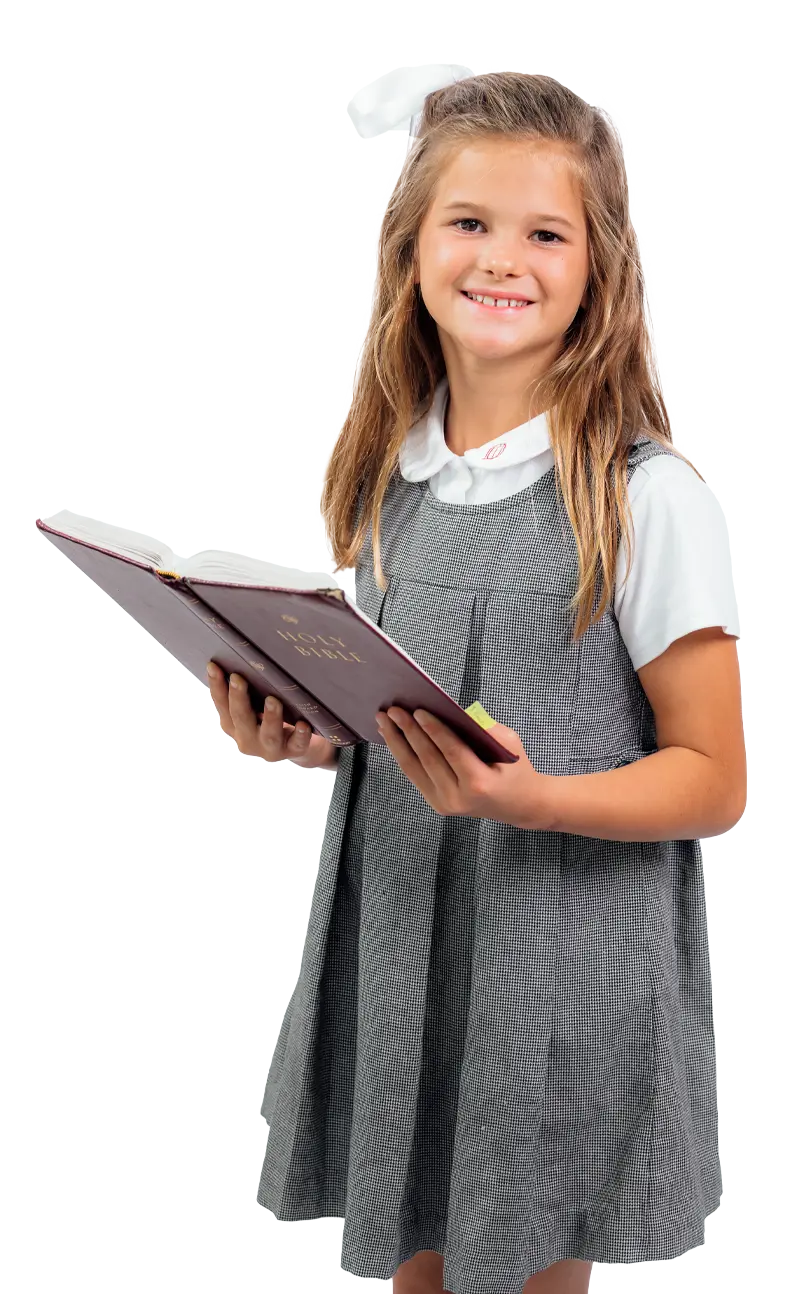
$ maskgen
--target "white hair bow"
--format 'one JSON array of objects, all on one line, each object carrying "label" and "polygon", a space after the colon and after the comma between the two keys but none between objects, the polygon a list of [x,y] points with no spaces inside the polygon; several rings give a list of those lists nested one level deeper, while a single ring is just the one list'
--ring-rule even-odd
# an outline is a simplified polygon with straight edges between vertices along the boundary
[{"label": "white hair bow", "polygon": [[347,110],[359,134],[365,139],[390,130],[409,130],[407,154],[417,137],[423,105],[427,94],[474,74],[469,68],[458,65],[430,64],[397,68],[368,84],[358,91],[347,105]]}]

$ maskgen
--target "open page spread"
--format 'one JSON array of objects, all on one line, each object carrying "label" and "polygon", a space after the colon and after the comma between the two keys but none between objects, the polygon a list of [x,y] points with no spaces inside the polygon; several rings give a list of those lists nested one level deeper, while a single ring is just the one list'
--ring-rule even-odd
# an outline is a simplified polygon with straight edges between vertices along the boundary
[{"label": "open page spread", "polygon": [[349,573],[333,574],[322,540],[317,543],[318,556],[313,556],[277,516],[255,505],[222,498],[185,499],[132,477],[122,476],[77,462],[59,461],[37,468],[36,485],[38,516],[53,528],[155,568],[236,584],[268,584],[287,589],[316,589],[348,585]]},{"label": "open page spread", "polygon": [[174,555],[169,547],[156,538],[116,526],[66,510],[61,511],[41,521],[53,529],[144,562],[158,568],[166,565],[168,559],[173,559]]},{"label": "open page spread", "polygon": [[260,507],[248,507],[221,499],[207,498],[193,504],[188,511],[184,553],[176,553],[181,575],[197,576],[203,580],[231,580],[248,584],[268,584],[287,589],[317,589],[328,586],[340,587],[345,581],[345,576],[333,576],[330,562],[319,562],[277,521]]},{"label": "open page spread", "polygon": [[308,572],[267,562],[241,554],[213,549],[203,550],[187,558],[182,557],[157,538],[119,527],[63,509],[50,517],[42,519],[43,523],[56,530],[160,569],[171,570],[180,575],[220,580],[224,582],[270,585],[292,589],[340,588],[338,581],[330,574]]}]

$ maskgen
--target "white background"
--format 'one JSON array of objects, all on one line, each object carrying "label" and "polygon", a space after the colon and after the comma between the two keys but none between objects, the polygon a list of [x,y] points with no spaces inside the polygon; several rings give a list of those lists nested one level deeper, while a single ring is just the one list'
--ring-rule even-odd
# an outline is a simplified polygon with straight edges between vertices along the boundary
[{"label": "white background", "polygon": [[[286,278],[304,263],[301,125],[295,114],[306,61],[388,57],[388,35],[342,8],[279,10],[257,5],[28,5],[4,19],[0,74],[3,102],[4,532],[10,599],[5,628],[4,929],[4,1260],[13,1289],[100,1289],[101,660],[97,641],[58,604],[34,603],[32,500],[34,391],[292,391],[304,341],[304,298]],[[771,4],[746,31],[734,6],[679,5],[635,21],[628,6],[551,12],[551,56],[569,56],[585,25],[587,58],[715,58],[713,333],[722,391],[749,391],[750,491],[749,633],[751,668],[749,718],[750,858],[762,864],[752,884],[754,1044],[748,1062],[757,1143],[749,1167],[758,1238],[750,1259],[766,1289],[786,1289],[798,1280],[802,1205],[794,1180],[802,1164],[800,1070],[793,1052],[801,1041],[801,935],[802,640],[799,634],[803,473],[801,196],[795,159],[803,126],[802,79],[792,36]],[[489,56],[513,57],[508,26],[543,40],[534,9],[511,8],[513,22],[485,23],[491,10],[410,8],[394,32],[396,58],[461,57],[470,30]]]}]

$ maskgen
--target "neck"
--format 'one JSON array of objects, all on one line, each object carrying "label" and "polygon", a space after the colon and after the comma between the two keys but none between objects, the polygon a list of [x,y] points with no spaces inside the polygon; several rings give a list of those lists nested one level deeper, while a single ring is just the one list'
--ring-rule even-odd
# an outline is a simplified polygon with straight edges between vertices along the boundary
[{"label": "neck", "polygon": [[528,387],[538,375],[533,357],[529,368],[522,363],[517,371],[499,364],[495,373],[469,373],[446,356],[448,387],[447,405],[444,422],[444,436],[447,447],[457,456],[479,447],[520,426],[544,411],[538,402],[530,411]]}]

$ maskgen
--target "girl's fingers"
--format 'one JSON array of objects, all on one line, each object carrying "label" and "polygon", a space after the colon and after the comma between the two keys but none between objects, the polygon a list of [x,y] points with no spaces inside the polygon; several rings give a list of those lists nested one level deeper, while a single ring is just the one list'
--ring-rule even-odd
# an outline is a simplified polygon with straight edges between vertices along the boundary
[{"label": "girl's fingers", "polygon": [[284,731],[286,742],[286,752],[289,757],[300,757],[308,748],[312,735],[312,729],[302,721],[298,721],[296,725],[288,725]]},{"label": "girl's fingers", "polygon": [[265,700],[263,714],[258,737],[259,746],[264,757],[270,760],[279,760],[285,758],[285,737],[282,710],[276,698],[268,697]]},{"label": "girl's fingers", "polygon": [[239,675],[232,673],[228,684],[221,670],[215,667],[217,672],[209,676],[210,691],[219,714],[222,729],[235,740],[240,753],[258,754],[270,762],[303,756],[308,749],[312,734],[311,727],[301,721],[296,725],[284,724],[281,705],[278,698],[267,697],[260,718],[253,711],[245,681]]},{"label": "girl's fingers", "polygon": [[282,758],[286,756],[299,756],[307,749],[312,733],[310,727],[301,720],[295,725],[286,724],[282,716],[282,706],[278,698],[269,696],[265,699],[262,720],[260,724],[259,740],[263,749],[270,751],[273,758]]},{"label": "girl's fingers", "polygon": [[245,682],[236,673],[231,673],[228,685],[222,670],[217,670],[216,674],[209,676],[210,691],[220,716],[220,725],[225,732],[235,740],[240,751],[247,753],[254,748],[256,722]]},{"label": "girl's fingers", "polygon": [[230,676],[228,701],[230,713],[235,731],[236,742],[240,751],[247,751],[253,743],[255,736],[256,721],[249,698],[248,691],[244,680],[232,672]]},{"label": "girl's fingers", "polygon": [[233,736],[234,732],[229,703],[229,691],[227,683],[221,670],[216,667],[216,672],[212,677],[209,673],[209,689],[220,718],[220,724],[222,728],[228,735]]}]

